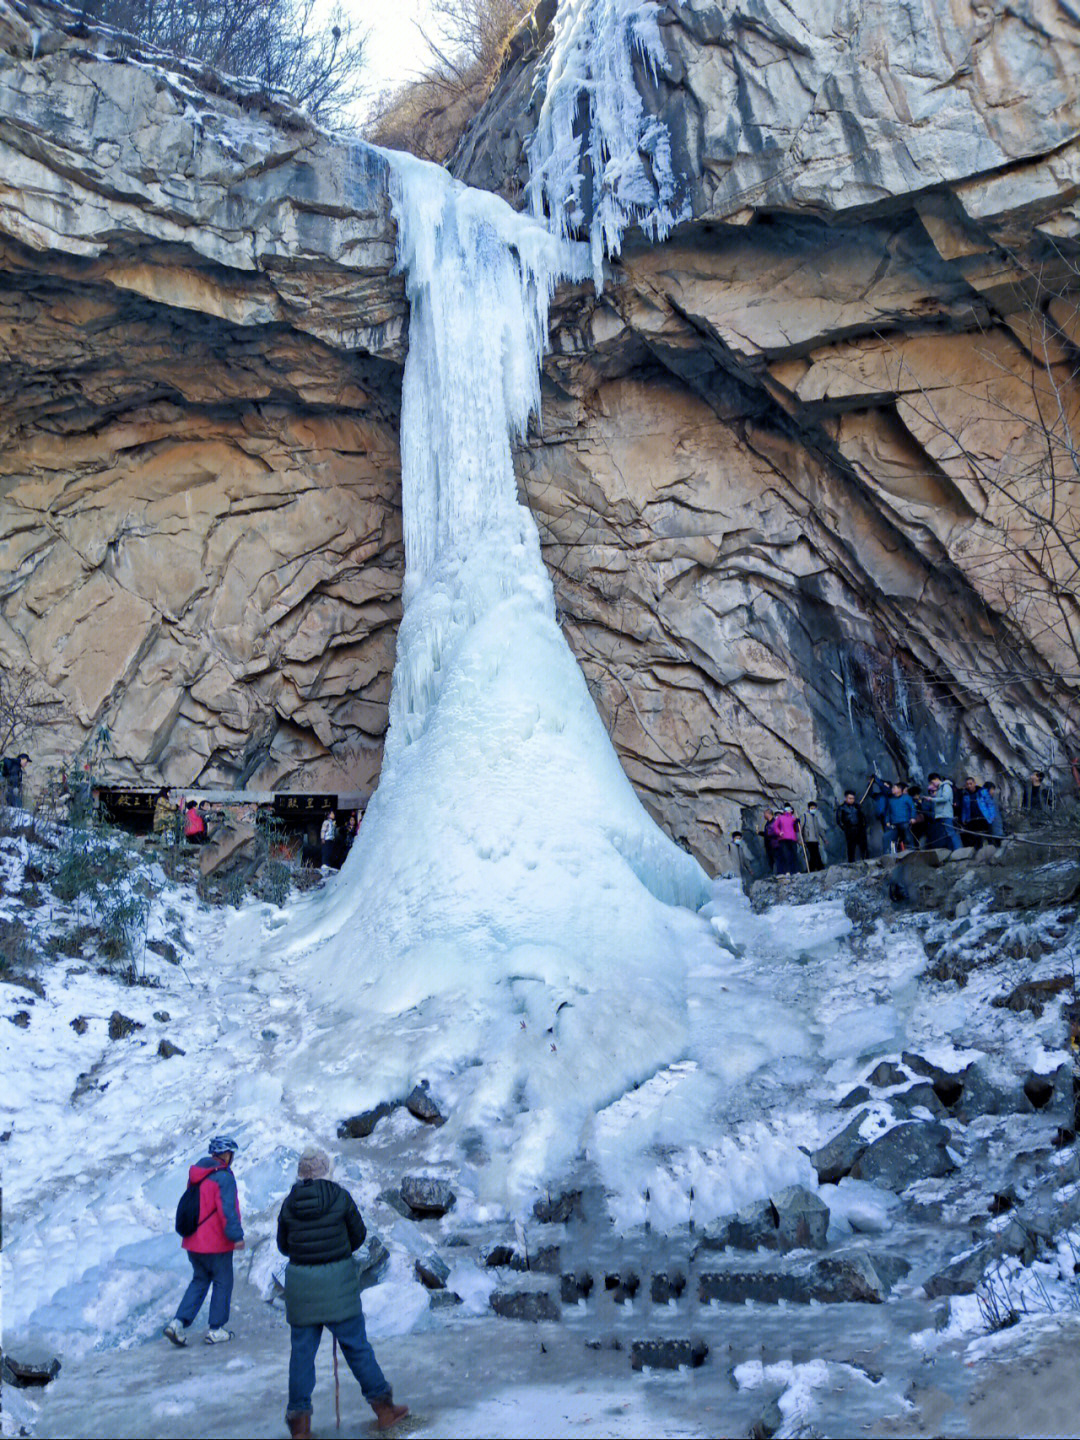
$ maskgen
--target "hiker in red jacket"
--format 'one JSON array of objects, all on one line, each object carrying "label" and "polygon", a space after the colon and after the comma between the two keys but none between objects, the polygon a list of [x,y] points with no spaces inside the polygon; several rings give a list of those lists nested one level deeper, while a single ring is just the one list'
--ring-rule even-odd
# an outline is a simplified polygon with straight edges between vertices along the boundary
[{"label": "hiker in red jacket", "polygon": [[207,830],[205,820],[195,801],[190,799],[187,803],[183,826],[185,840],[190,844],[201,844],[205,842],[207,837]]},{"label": "hiker in red jacket", "polygon": [[189,1169],[188,1184],[199,1188],[199,1217],[197,1229],[182,1242],[192,1267],[193,1275],[175,1316],[165,1327],[164,1335],[177,1346],[187,1344],[186,1332],[196,1318],[208,1291],[212,1288],[208,1329],[204,1343],[212,1344],[230,1341],[234,1334],[227,1329],[233,1283],[233,1250],[245,1248],[236,1183],[230,1164],[238,1147],[232,1136],[218,1135],[209,1142],[209,1154]]}]

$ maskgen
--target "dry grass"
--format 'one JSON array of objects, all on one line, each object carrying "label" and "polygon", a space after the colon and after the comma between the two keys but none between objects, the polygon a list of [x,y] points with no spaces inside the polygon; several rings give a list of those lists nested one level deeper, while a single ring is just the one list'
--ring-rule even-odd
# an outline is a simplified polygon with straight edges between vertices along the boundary
[{"label": "dry grass", "polygon": [[426,35],[434,62],[430,71],[382,98],[372,113],[365,132],[368,139],[384,147],[403,150],[440,164],[445,163],[494,87],[511,50],[511,41],[537,8],[538,0],[434,0],[432,9],[444,33],[449,37],[448,49],[443,50]]}]

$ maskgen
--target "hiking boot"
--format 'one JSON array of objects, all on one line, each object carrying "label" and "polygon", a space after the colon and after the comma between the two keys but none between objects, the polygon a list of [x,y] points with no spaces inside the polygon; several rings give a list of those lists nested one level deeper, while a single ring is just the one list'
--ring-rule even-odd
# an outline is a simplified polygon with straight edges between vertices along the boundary
[{"label": "hiking boot", "polygon": [[391,1394],[384,1397],[369,1402],[376,1416],[377,1429],[384,1430],[389,1428],[409,1414],[408,1406],[394,1404]]},{"label": "hiking boot", "polygon": [[299,1412],[285,1417],[292,1440],[308,1440],[311,1435],[311,1412]]},{"label": "hiking boot", "polygon": [[173,1318],[164,1328],[163,1335],[175,1345],[182,1347],[187,1344],[186,1327],[178,1320]]},{"label": "hiking boot", "polygon": [[204,1343],[209,1344],[215,1344],[227,1342],[234,1338],[234,1333],[224,1327],[208,1329],[204,1339]]}]

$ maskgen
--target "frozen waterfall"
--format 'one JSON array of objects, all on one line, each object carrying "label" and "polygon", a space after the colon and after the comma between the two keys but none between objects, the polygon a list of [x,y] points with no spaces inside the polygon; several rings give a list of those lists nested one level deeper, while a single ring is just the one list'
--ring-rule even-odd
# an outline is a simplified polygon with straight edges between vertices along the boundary
[{"label": "frozen waterfall", "polygon": [[[558,622],[533,516],[518,500],[511,447],[538,408],[550,297],[559,278],[581,279],[630,216],[628,198],[646,205],[644,190],[614,187],[592,246],[572,243],[490,194],[459,185],[437,166],[386,152],[401,269],[411,307],[401,426],[406,577],[382,775],[340,880],[314,904],[293,951],[304,950],[314,991],[342,1016],[355,1043],[358,1019],[386,1037],[364,1045],[364,1075],[341,1078],[341,1106],[389,1099],[425,1075],[452,1101],[446,1143],[482,1132],[491,1155],[476,1181],[478,1191],[497,1201],[523,1196],[574,1159],[597,1112],[685,1055],[689,1035],[687,967],[716,956],[715,934],[695,912],[711,897],[706,874],[650,819],[623,772]],[[654,33],[655,5],[639,5],[643,28],[627,30],[630,5],[603,0],[589,12],[614,17],[603,30],[608,48]],[[547,134],[557,139],[566,97],[582,79],[565,57],[566,26],[557,42]],[[626,104],[617,108],[624,150],[636,123]],[[628,61],[604,72],[612,83],[632,83]],[[585,12],[570,5],[571,29]]]},{"label": "frozen waterfall", "polygon": [[402,407],[403,497],[407,572],[383,771],[349,860],[303,937],[317,991],[348,1014],[383,1015],[404,1040],[371,1054],[365,1093],[380,1099],[424,1073],[457,1090],[455,1112],[460,1124],[502,1125],[526,1185],[575,1152],[585,1117],[683,1053],[686,1012],[684,966],[695,950],[712,951],[709,927],[692,912],[710,896],[705,873],[649,817],[621,769],[578,666],[556,622],[553,595],[531,513],[518,502],[511,447],[539,403],[539,366],[547,335],[547,306],[556,278],[588,262],[584,246],[572,247],[488,194],[469,190],[424,161],[391,155],[391,189],[412,316]]}]

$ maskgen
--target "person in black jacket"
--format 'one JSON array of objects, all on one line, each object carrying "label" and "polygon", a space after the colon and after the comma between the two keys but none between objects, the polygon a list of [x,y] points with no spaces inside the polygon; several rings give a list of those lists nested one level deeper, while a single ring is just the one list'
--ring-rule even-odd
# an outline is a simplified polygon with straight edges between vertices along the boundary
[{"label": "person in black jacket", "polygon": [[867,822],[853,790],[845,791],[844,801],[836,810],[836,824],[843,832],[846,843],[848,864],[855,862],[857,850],[865,861],[868,857]]},{"label": "person in black jacket", "polygon": [[277,1247],[289,1259],[285,1279],[286,1314],[291,1328],[289,1395],[285,1418],[293,1440],[310,1435],[316,1357],[324,1325],[329,1327],[376,1417],[378,1429],[387,1429],[408,1414],[408,1407],[394,1404],[391,1391],[367,1339],[357,1272],[352,1255],[364,1242],[366,1229],[352,1195],[330,1179],[331,1161],[324,1151],[308,1148],[299,1158],[298,1179],[282,1205],[277,1224]]}]

